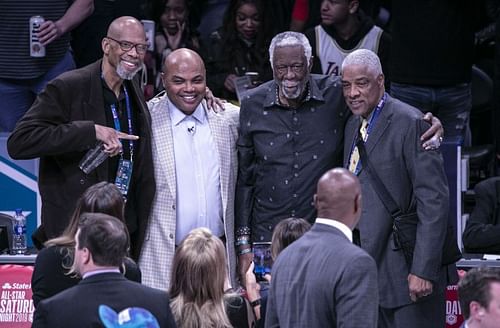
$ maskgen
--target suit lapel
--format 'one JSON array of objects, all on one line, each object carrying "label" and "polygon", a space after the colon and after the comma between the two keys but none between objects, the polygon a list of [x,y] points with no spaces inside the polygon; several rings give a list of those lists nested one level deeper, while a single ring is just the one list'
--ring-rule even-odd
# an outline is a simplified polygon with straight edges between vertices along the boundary
[{"label": "suit lapel", "polygon": [[[109,110],[111,109],[105,108],[103,94],[103,90],[101,78],[101,61],[99,61],[92,66],[89,84],[89,95],[88,99],[84,101],[85,115],[86,119],[94,122],[97,124],[105,126],[107,125],[106,120],[105,110]],[[104,161],[101,165],[96,168],[96,173],[99,181],[108,181],[108,161]]]},{"label": "suit lapel", "polygon": [[[392,103],[390,100],[390,96],[388,96],[386,103],[380,113],[371,131],[365,144],[366,153],[369,156],[381,139],[387,129],[390,125],[393,112]],[[360,172],[362,172],[364,168],[362,164]]]},{"label": "suit lapel", "polygon": [[170,114],[168,106],[167,95],[161,98],[160,103],[152,106],[150,110],[152,125],[152,129],[154,137],[153,139],[153,143],[157,157],[155,164],[160,166],[160,170],[164,173],[171,193],[175,199],[176,191],[176,176],[174,152],[173,135]]},{"label": "suit lapel", "polygon": [[224,217],[226,212],[228,196],[229,176],[231,168],[231,157],[228,149],[231,138],[229,128],[225,123],[223,118],[220,117],[212,111],[206,109],[206,103],[203,101],[203,106],[207,114],[207,117],[212,136],[217,150],[219,163],[219,170],[221,194]]}]

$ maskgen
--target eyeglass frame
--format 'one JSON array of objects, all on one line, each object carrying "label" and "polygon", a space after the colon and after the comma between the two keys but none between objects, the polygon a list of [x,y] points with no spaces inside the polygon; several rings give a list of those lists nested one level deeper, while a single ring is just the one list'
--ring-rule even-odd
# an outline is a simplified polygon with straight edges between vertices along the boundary
[{"label": "eyeglass frame", "polygon": [[[108,36],[106,36],[106,38],[116,42],[119,46],[122,51],[127,52],[131,51],[133,47],[137,53],[142,55],[146,53],[148,49],[149,45],[150,44],[145,44],[137,43],[135,44],[131,42],[127,41],[120,41]],[[138,46],[144,47],[144,49],[143,50],[139,50]],[[128,48],[127,44],[129,44],[131,48]]]}]

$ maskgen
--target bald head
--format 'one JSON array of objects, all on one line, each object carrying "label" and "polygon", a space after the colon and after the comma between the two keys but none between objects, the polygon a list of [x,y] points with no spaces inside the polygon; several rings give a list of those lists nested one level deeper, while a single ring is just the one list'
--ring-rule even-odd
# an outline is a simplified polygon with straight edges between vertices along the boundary
[{"label": "bald head", "polygon": [[317,187],[317,192],[315,196],[315,202],[318,213],[318,217],[337,220],[345,224],[352,229],[357,225],[361,212],[361,189],[359,181],[357,177],[347,170],[343,168],[334,168],[323,175],[318,182]]},{"label": "bald head", "polygon": [[143,26],[141,22],[135,18],[130,16],[123,16],[114,20],[110,25],[107,32],[107,36],[118,39],[126,38],[128,33],[132,31],[135,33],[142,33],[145,40],[145,34]]},{"label": "bald head", "polygon": [[197,70],[201,70],[205,71],[205,67],[204,63],[202,59],[196,52],[186,48],[181,48],[176,50],[171,53],[165,58],[164,67],[164,73],[170,67],[171,70],[175,65],[183,66],[194,66]]},{"label": "bald head", "polygon": [[167,56],[164,63],[164,67],[162,75],[163,83],[169,100],[181,111],[187,115],[191,115],[197,108],[205,96],[206,88],[206,74],[204,62],[196,52],[185,48],[181,48],[174,51]]}]

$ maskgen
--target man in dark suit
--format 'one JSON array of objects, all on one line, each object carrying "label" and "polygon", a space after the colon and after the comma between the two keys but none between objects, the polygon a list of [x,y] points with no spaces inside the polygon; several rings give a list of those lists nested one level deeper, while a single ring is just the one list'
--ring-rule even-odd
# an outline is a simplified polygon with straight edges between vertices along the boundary
[{"label": "man in dark suit", "polygon": [[471,269],[459,283],[458,287],[459,299],[462,311],[466,320],[460,328],[494,328],[499,327],[500,317],[500,268],[484,267],[482,268]]},{"label": "man in dark suit", "polygon": [[[147,48],[146,37],[141,22],[131,17],[123,16],[112,22],[102,43],[104,55],[102,59],[86,67],[63,74],[50,82],[18,124],[8,140],[8,149],[10,156],[16,159],[28,159],[40,157],[39,188],[42,200],[42,224],[32,238],[39,245],[49,239],[59,236],[67,226],[77,199],[89,186],[101,181],[114,182],[121,167],[130,164],[132,168],[128,190],[121,190],[127,197],[125,212],[127,225],[132,237],[132,255],[136,260],[139,253],[155,189],[150,139],[151,139],[150,117],[138,81],[134,77],[141,68]],[[79,163],[87,151],[95,146],[97,142],[102,142],[109,157],[104,163],[88,174],[79,169]]]},{"label": "man in dark suit", "polygon": [[494,177],[485,180],[477,184],[474,189],[475,193],[476,204],[472,213],[467,222],[463,235],[463,243],[466,251],[472,253],[485,253],[500,254],[500,177]]},{"label": "man in dark suit", "polygon": [[[379,327],[443,327],[445,323],[445,301],[444,296],[447,274],[446,267],[441,265],[443,247],[447,225],[448,209],[448,190],[441,153],[437,150],[426,150],[421,146],[420,137],[428,126],[417,109],[390,97],[384,90],[384,77],[378,56],[370,50],[360,49],[347,56],[342,65],[342,81],[344,97],[353,114],[346,125],[344,145],[344,165],[358,176],[362,184],[363,210],[359,224],[360,244],[375,260],[378,267],[380,304]],[[379,190],[372,181],[371,170],[376,172],[401,211],[405,213],[417,213],[418,217],[415,246],[411,265],[407,264],[402,251],[396,247],[393,238],[393,218],[382,202]],[[367,156],[372,166],[368,171],[355,144],[362,137]]]},{"label": "man in dark suit", "polygon": [[75,239],[76,241],[74,259],[72,270],[82,276],[82,281],[77,285],[39,303],[34,315],[33,328],[48,327],[52,328],[63,327],[96,327],[103,326],[99,313],[99,305],[107,305],[117,312],[132,307],[138,307],[148,310],[157,320],[160,327],[176,327],[169,305],[169,298],[166,292],[151,288],[128,280],[120,273],[119,268],[127,253],[129,246],[128,232],[125,225],[118,219],[102,213],[84,213],[80,219],[80,224]]},{"label": "man in dark suit", "polygon": [[352,230],[357,224],[361,214],[361,189],[358,179],[344,168],[335,168],[324,174],[317,183],[317,193],[313,198],[319,215],[311,230],[285,249],[278,257],[272,269],[272,282],[267,306],[266,327],[359,327],[368,328],[377,326],[378,304],[377,272],[374,260],[363,250],[352,244]]}]

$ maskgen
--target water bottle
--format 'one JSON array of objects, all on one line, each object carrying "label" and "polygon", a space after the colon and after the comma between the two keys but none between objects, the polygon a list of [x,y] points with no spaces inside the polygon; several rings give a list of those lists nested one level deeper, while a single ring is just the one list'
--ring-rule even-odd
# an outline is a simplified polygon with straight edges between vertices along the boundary
[{"label": "water bottle", "polygon": [[11,254],[16,255],[25,254],[27,250],[26,227],[26,219],[22,212],[22,209],[19,208],[15,210],[15,213],[13,225],[12,246]]}]

